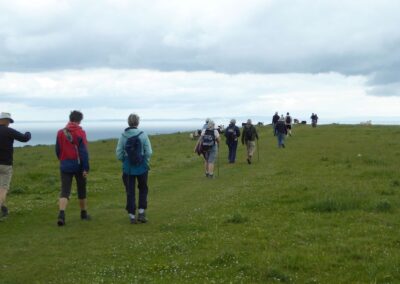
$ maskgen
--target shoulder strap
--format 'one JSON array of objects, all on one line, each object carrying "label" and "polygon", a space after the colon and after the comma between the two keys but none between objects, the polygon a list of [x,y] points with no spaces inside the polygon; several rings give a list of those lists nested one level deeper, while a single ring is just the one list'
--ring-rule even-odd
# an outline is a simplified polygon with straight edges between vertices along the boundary
[{"label": "shoulder strap", "polygon": [[63,132],[69,142],[73,144],[73,138],[71,133],[66,127],[65,129],[64,127]]}]

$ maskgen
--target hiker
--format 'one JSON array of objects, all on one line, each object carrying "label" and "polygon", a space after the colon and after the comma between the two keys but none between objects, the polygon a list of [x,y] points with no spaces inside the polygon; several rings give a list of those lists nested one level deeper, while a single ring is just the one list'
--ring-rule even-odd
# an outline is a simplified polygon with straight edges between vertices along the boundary
[{"label": "hiker", "polygon": [[202,153],[205,161],[205,176],[212,179],[214,176],[214,164],[218,154],[218,145],[220,141],[220,136],[219,132],[215,128],[215,123],[210,119],[208,123],[206,129],[203,129],[200,137],[196,145],[195,150],[198,154]]},{"label": "hiker", "polygon": [[285,119],[282,114],[276,125],[277,136],[278,144],[278,148],[285,148],[285,146],[284,141],[287,134],[287,128],[285,123]]},{"label": "hiker", "polygon": [[228,157],[229,163],[235,163],[237,147],[238,143],[238,139],[240,136],[240,131],[239,127],[236,126],[236,121],[235,119],[231,119],[229,126],[227,127],[225,131],[226,143],[228,146],[229,152]]},{"label": "hiker", "polygon": [[255,140],[257,139],[258,140],[259,139],[258,134],[256,128],[252,124],[252,123],[251,119],[248,119],[246,124],[244,125],[243,130],[242,137],[241,139],[242,145],[246,144],[247,150],[247,161],[250,165],[252,161],[252,157],[256,149],[256,144]]},{"label": "hiker", "polygon": [[8,214],[8,209],[6,205],[6,198],[10,185],[12,177],[13,169],[13,144],[15,140],[22,142],[28,142],[31,138],[31,132],[26,132],[23,134],[8,126],[15,121],[11,117],[11,113],[1,112],[0,115],[0,197],[1,217],[6,217]]},{"label": "hiker", "polygon": [[285,118],[285,123],[287,131],[287,133],[290,137],[292,134],[291,135],[292,124],[292,118],[289,113],[288,111]]},{"label": "hiker", "polygon": [[80,124],[83,119],[83,115],[80,111],[74,110],[69,114],[69,121],[66,126],[58,131],[55,148],[56,148],[56,154],[60,163],[61,189],[59,200],[58,226],[63,226],[66,224],[65,219],[65,211],[68,204],[71,191],[73,177],[75,177],[80,209],[81,210],[80,215],[81,220],[91,220],[90,216],[87,212],[87,178],[89,171],[89,157],[87,145],[88,144],[85,131],[81,128]]},{"label": "hiker", "polygon": [[[137,114],[130,114],[128,118],[128,126],[121,135],[118,141],[116,152],[117,159],[122,162],[122,180],[125,187],[126,195],[126,208],[131,225],[132,224],[141,223],[145,223],[148,221],[146,217],[145,210],[147,209],[148,183],[148,172],[150,168],[149,164],[152,153],[152,147],[148,135],[143,131],[138,129],[140,119]],[[138,215],[136,216],[136,212],[135,185],[136,179],[138,186]]]},{"label": "hiker", "polygon": [[275,128],[276,124],[278,121],[280,117],[279,118],[278,112],[275,112],[275,113],[272,118],[272,122],[273,132],[274,136],[276,136],[276,130]]},{"label": "hiker", "polygon": [[316,127],[317,125],[318,118],[317,114],[312,113],[311,117],[312,127]]},{"label": "hiker", "polygon": [[206,118],[205,123],[202,128],[202,130],[207,129],[208,125],[208,123],[212,120],[210,118]]}]

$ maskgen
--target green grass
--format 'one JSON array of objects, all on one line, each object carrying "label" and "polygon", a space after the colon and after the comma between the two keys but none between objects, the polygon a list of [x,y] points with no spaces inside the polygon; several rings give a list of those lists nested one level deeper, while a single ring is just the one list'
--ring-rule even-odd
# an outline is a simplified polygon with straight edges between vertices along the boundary
[{"label": "green grass", "polygon": [[313,129],[309,126],[296,126],[293,130],[294,135],[286,140],[286,149],[278,149],[270,127],[259,128],[259,160],[250,165],[246,164],[244,147],[239,146],[236,165],[227,164],[227,148],[224,143],[220,150],[219,176],[212,180],[204,178],[202,159],[193,153],[194,143],[187,133],[151,136],[154,153],[149,178],[149,193],[148,224],[131,226],[124,208],[125,196],[121,180],[120,164],[115,158],[115,139],[90,143],[91,171],[88,181],[89,210],[94,220],[87,222],[81,222],[75,192],[67,210],[67,227],[56,227],[57,205],[60,184],[58,166],[53,147],[41,146],[19,148],[15,150],[14,175],[8,201],[10,216],[0,222],[0,283],[400,283],[400,184],[399,169],[400,147],[400,128],[391,126],[352,126],[330,125]]}]

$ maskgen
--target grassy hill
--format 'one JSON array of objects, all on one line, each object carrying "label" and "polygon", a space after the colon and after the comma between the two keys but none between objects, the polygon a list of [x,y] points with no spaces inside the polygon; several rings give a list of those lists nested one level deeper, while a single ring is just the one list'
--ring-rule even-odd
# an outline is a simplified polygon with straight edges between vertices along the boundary
[{"label": "grassy hill", "polygon": [[400,283],[400,178],[399,173],[400,143],[400,128],[391,126],[352,126],[330,125],[313,129],[309,126],[296,126],[284,149],[278,149],[270,127],[259,128],[259,160],[250,165],[246,164],[244,147],[239,147],[237,164],[227,164],[227,145],[221,145],[219,175],[213,181],[204,177],[202,159],[193,153],[194,143],[187,133],[155,136],[151,137],[154,152],[149,180],[149,224],[131,225],[124,209],[125,195],[122,184],[120,164],[115,158],[115,139],[90,143],[91,171],[88,181],[89,212],[94,220],[85,223],[79,219],[78,202],[74,193],[67,211],[67,226],[56,227],[57,205],[60,184],[58,166],[53,147],[39,146],[16,149],[12,188],[8,197],[9,217],[0,221],[0,283],[309,283]]}]

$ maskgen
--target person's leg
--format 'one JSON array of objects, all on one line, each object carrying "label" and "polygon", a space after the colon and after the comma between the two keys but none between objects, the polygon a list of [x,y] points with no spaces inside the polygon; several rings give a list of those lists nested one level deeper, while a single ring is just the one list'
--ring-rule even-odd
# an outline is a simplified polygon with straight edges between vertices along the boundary
[{"label": "person's leg", "polygon": [[4,217],[8,215],[8,209],[6,206],[6,199],[9,188],[11,182],[12,174],[12,166],[4,165],[0,165],[0,204],[2,217]]},{"label": "person's leg", "polygon": [[123,182],[125,187],[126,195],[126,209],[132,224],[135,222],[135,213],[136,209],[135,198],[135,177],[131,175],[128,175],[124,173],[122,176]]},{"label": "person's leg", "polygon": [[145,209],[147,209],[147,205],[148,187],[147,182],[148,176],[148,172],[145,172],[145,173],[139,176],[137,176],[138,184],[139,195],[138,212],[138,222],[142,223],[146,223],[147,221],[146,217],[145,216]]},{"label": "person's leg", "polygon": [[208,169],[208,165],[209,151],[207,151],[203,153],[204,160],[205,176],[208,177],[209,175]]},{"label": "person's leg", "polygon": [[77,187],[78,196],[80,209],[81,209],[81,219],[84,220],[90,220],[90,216],[87,213],[87,181],[86,177],[84,177],[82,172],[79,172],[75,174],[75,176]]},{"label": "person's leg", "polygon": [[234,143],[233,141],[232,148],[232,158],[231,156],[232,160],[232,163],[234,163],[236,159],[236,155],[238,142],[236,140]]},{"label": "person's leg", "polygon": [[228,154],[228,159],[229,163],[232,163],[233,150],[233,146],[232,148],[233,144],[231,143],[229,143],[228,146],[228,151],[229,149]]},{"label": "person's leg", "polygon": [[57,225],[61,226],[65,225],[65,211],[67,207],[69,198],[71,191],[72,182],[73,174],[60,172],[61,180],[61,191],[59,199],[59,212]]},{"label": "person's leg", "polygon": [[250,141],[246,142],[248,143],[248,158],[247,160],[250,165],[251,163],[252,157],[254,153],[255,149],[255,141]]},{"label": "person's leg", "polygon": [[0,201],[1,213],[1,217],[4,217],[8,215],[8,208],[7,208],[5,203],[6,199],[6,197],[8,190],[5,188],[1,187],[0,190]]}]

